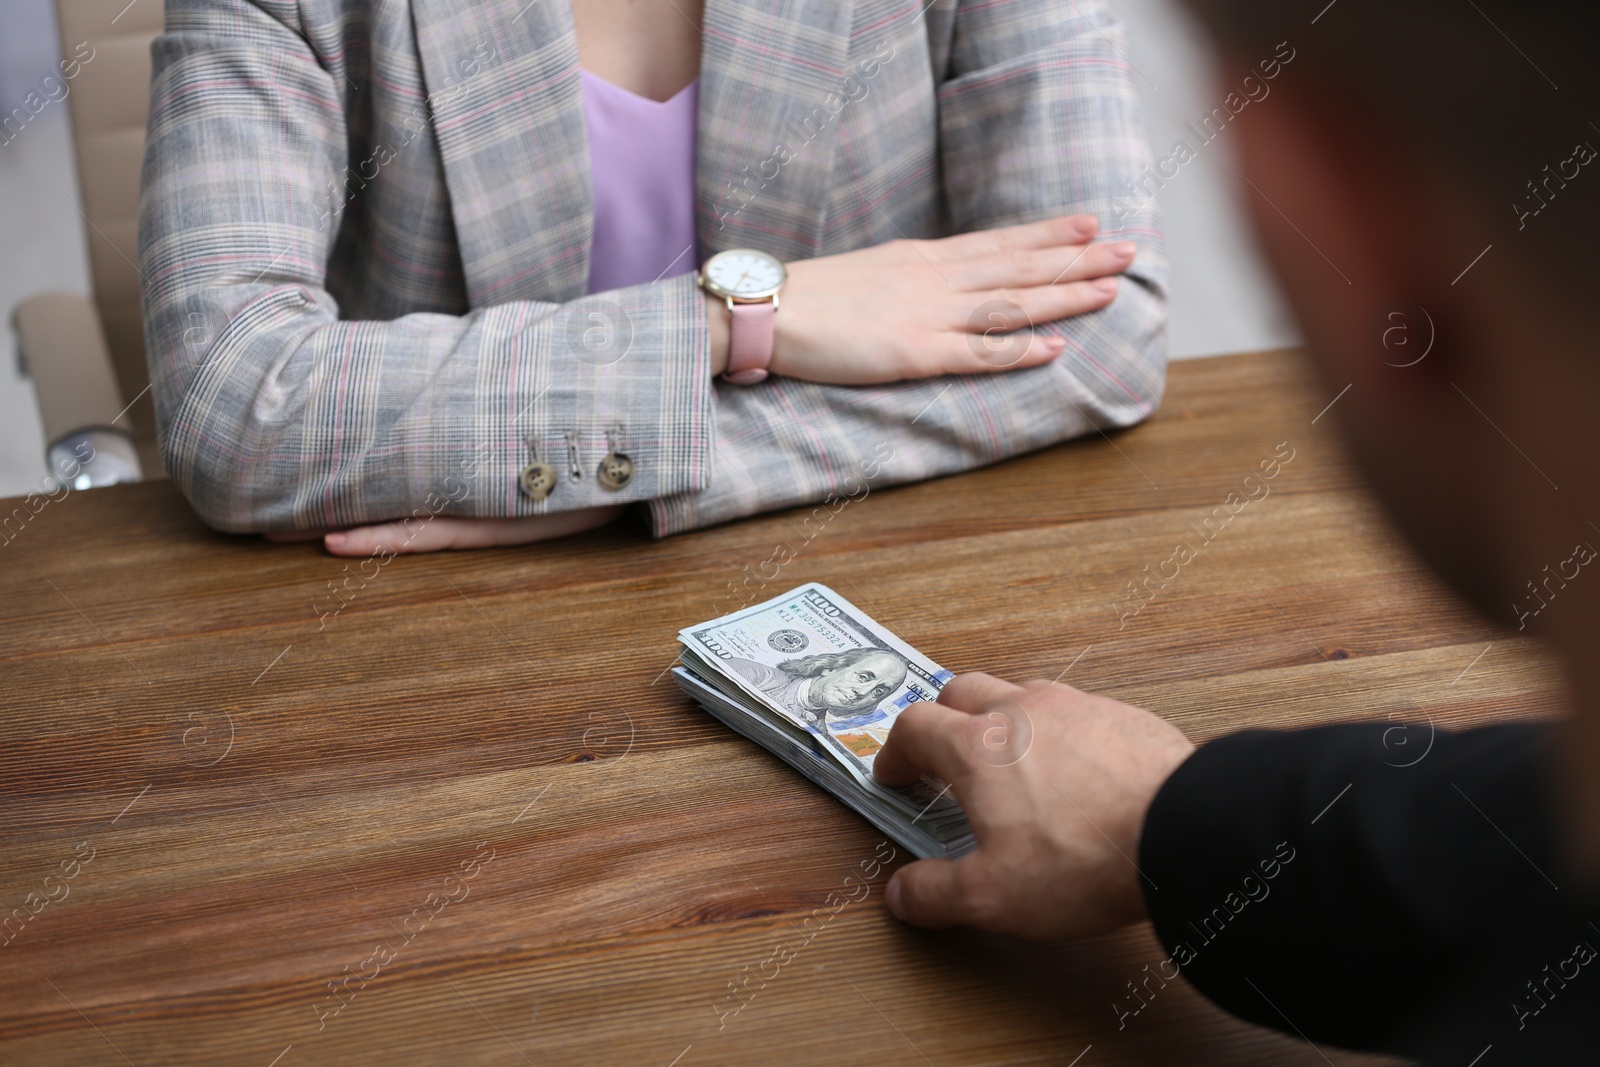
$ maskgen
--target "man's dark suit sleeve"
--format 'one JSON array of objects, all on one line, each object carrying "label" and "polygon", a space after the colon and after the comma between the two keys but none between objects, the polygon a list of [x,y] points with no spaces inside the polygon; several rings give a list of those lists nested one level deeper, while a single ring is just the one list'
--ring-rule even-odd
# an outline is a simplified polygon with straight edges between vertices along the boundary
[{"label": "man's dark suit sleeve", "polygon": [[[1165,782],[1146,817],[1139,851],[1146,898],[1157,932],[1173,955],[1171,964],[1211,999],[1237,1016],[1320,1042],[1425,1055],[1442,1047],[1437,1027],[1465,1013],[1474,1023],[1446,1043],[1470,1050],[1482,1033],[1503,1034],[1502,1043],[1541,1024],[1523,982],[1545,978],[1540,961],[1560,966],[1581,936],[1600,946],[1600,930],[1583,925],[1570,889],[1563,893],[1545,781],[1549,727],[1500,726],[1458,733],[1382,722],[1287,732],[1245,732],[1206,744]],[[1600,967],[1578,979],[1600,992]]]}]

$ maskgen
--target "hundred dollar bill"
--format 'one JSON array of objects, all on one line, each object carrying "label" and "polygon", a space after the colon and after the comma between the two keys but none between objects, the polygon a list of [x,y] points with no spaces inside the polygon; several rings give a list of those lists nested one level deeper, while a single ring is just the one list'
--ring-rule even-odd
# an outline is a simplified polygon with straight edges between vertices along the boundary
[{"label": "hundred dollar bill", "polygon": [[944,783],[930,777],[909,788],[893,789],[880,784],[871,776],[874,761],[899,714],[913,702],[935,699],[952,674],[909,646],[831,588],[811,582],[771,600],[679,632],[685,668],[752,714],[760,708],[764,726],[810,742],[811,747],[843,769],[863,796],[895,812],[898,818],[916,821],[942,839],[967,835],[966,818]]},{"label": "hundred dollar bill", "polygon": [[919,858],[955,858],[973,846],[972,835],[963,818],[933,822],[910,815],[887,805],[866,790],[832,758],[808,743],[769,727],[757,711],[739,704],[686,668],[676,667],[673,671],[676,681],[702,708],[727,727],[762,746],[863,817]]}]

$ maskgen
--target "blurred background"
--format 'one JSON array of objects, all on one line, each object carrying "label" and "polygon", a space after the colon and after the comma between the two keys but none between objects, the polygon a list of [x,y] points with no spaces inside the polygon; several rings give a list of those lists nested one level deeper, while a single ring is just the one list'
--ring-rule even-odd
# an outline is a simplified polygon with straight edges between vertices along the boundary
[{"label": "blurred background", "polygon": [[[75,172],[68,108],[64,102],[47,105],[13,140],[0,145],[0,358],[0,497],[39,491],[46,474],[44,435],[31,383],[20,365],[10,312],[23,298],[48,290],[89,293],[86,229]],[[1173,270],[1170,354],[1179,359],[1286,346],[1297,342],[1296,330],[1244,225],[1231,178],[1233,158],[1225,135],[1180,171],[1161,193]],[[1164,155],[1190,120],[1197,121],[1221,101],[1198,32],[1170,0],[1109,0],[1129,30],[1129,56],[1144,103],[1147,132],[1156,156]],[[44,75],[60,73],[53,0],[5,0],[0,38],[0,115],[19,105]]]}]

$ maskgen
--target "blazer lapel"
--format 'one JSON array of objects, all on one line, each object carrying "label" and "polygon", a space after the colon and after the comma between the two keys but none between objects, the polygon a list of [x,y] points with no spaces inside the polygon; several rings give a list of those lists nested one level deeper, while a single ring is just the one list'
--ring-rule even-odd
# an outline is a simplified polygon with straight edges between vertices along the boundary
[{"label": "blazer lapel", "polygon": [[840,106],[847,71],[852,14],[850,0],[706,0],[702,37],[697,146],[697,231],[703,255],[731,247],[757,247],[785,259],[810,258],[821,253],[839,115],[828,105]]},{"label": "blazer lapel", "polygon": [[[581,83],[570,5],[562,0],[412,0],[415,28],[471,303],[476,308],[521,299],[564,301],[581,296],[587,287],[593,208]],[[821,254],[844,81],[847,72],[852,12],[850,0],[706,0],[703,25],[697,144],[697,231],[703,256],[728,247],[756,246],[787,260]]]},{"label": "blazer lapel", "polygon": [[593,207],[577,50],[569,4],[563,0],[412,0],[414,24],[471,304],[477,308],[517,300],[567,301],[583,294],[587,286]]}]

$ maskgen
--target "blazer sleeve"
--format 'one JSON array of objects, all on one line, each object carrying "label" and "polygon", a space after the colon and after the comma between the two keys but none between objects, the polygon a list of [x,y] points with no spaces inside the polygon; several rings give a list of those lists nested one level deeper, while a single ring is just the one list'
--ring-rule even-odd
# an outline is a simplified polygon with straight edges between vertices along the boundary
[{"label": "blazer sleeve", "polygon": [[[1166,981],[1180,973],[1221,1007],[1245,1019],[1320,1042],[1424,1056],[1431,1062],[1467,1062],[1488,1043],[1509,1048],[1534,1036],[1561,1044],[1560,1022],[1541,1017],[1532,990],[1580,944],[1600,940],[1559,868],[1551,798],[1547,796],[1549,727],[1510,724],[1457,733],[1381,722],[1286,732],[1249,731],[1205,744],[1169,778],[1147,813],[1139,851],[1147,907],[1171,958],[1156,969]],[[1592,1008],[1600,982],[1589,976],[1588,988],[1556,998],[1565,1009],[1580,993]],[[1144,1005],[1129,995],[1115,1008],[1124,1027]]]},{"label": "blazer sleeve", "polygon": [[[342,321],[326,275],[335,228],[324,225],[329,188],[343,187],[349,161],[342,86],[307,42],[294,0],[169,0],[166,33],[154,41],[152,97],[141,200],[140,253],[148,356],[163,455],[169,473],[207,523],[228,532],[354,524],[403,517],[425,503],[429,513],[500,516],[623,502],[702,489],[709,481],[713,429],[708,338],[702,297],[689,276],[608,293],[632,322],[632,357],[608,367],[567,358],[563,305],[521,300],[456,315],[414,313],[388,321]],[[582,427],[582,460],[590,473],[605,450],[604,411],[628,413],[626,450],[635,461],[636,477],[621,491],[602,490],[591,475],[538,505],[519,495],[515,476],[528,455],[520,426]],[[539,442],[542,459],[564,468],[568,450],[564,432]]]},{"label": "blazer sleeve", "polygon": [[1158,406],[1165,384],[1167,307],[1165,254],[1155,202],[1144,198],[1131,212],[1123,198],[1150,157],[1120,29],[1099,0],[1063,6],[1056,0],[965,0],[953,8],[926,5],[930,53],[935,65],[945,206],[951,232],[970,232],[1076,212],[1098,216],[1105,239],[1134,239],[1140,249],[1112,306],[1094,313],[1037,325],[1036,329],[1066,338],[1064,354],[1048,366],[1003,373],[900,383],[888,387],[845,388],[775,378],[752,390],[717,385],[715,476],[710,488],[651,501],[651,518],[661,536],[768,510],[829,500],[826,515],[875,488],[956,473],[1092,432],[1137,423]]}]

